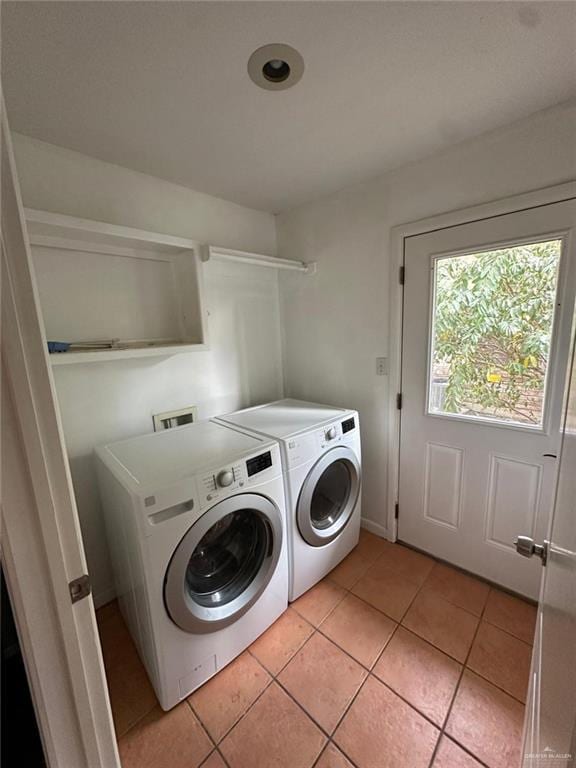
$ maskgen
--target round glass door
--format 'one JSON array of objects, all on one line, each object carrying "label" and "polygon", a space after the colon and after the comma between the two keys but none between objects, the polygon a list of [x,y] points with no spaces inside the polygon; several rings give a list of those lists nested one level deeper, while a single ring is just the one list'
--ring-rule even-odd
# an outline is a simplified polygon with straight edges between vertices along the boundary
[{"label": "round glass door", "polygon": [[170,562],[166,576],[164,594],[166,607],[172,620],[184,630],[192,632],[208,632],[230,624],[250,608],[269,582],[274,572],[280,555],[283,533],[280,511],[268,498],[254,494],[242,494],[222,501],[209,510],[191,527],[178,546]]},{"label": "round glass door", "polygon": [[269,525],[255,510],[247,509],[230,513],[214,524],[202,538],[191,555],[186,571],[186,584],[190,597],[200,605],[212,607],[225,605],[240,596],[248,587],[259,571],[269,548],[271,533]]},{"label": "round glass door", "polygon": [[322,546],[333,540],[346,525],[355,508],[360,488],[360,466],[355,454],[347,447],[340,446],[324,454],[311,470],[302,487],[297,508],[297,519],[300,532],[306,542],[313,546]]},{"label": "round glass door", "polygon": [[313,527],[320,530],[328,529],[335,524],[341,516],[346,507],[351,494],[352,481],[349,463],[342,459],[337,459],[323,471],[315,486],[310,503],[310,516]]}]

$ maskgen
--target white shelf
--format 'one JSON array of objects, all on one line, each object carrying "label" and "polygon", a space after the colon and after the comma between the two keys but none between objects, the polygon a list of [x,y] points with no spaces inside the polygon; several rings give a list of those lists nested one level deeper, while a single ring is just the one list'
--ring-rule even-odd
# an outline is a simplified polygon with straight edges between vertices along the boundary
[{"label": "white shelf", "polygon": [[173,253],[178,251],[198,249],[199,242],[189,239],[91,220],[85,219],[28,208],[24,208],[28,233],[31,240],[37,237],[53,237],[84,241],[91,244],[117,246],[137,249],[148,248],[159,253]]},{"label": "white shelf", "polygon": [[138,357],[166,356],[207,349],[207,313],[204,307],[202,263],[199,243],[189,239],[40,211],[26,209],[27,228],[31,245],[41,306],[48,340],[70,343],[95,339],[120,339],[118,348],[79,350],[49,354],[52,365],[110,361]]},{"label": "white shelf", "polygon": [[48,356],[53,366],[111,361],[135,358],[170,356],[187,352],[195,352],[207,349],[207,345],[203,344],[174,343],[160,344],[156,343],[152,345],[143,343],[142,345],[135,345],[121,349],[112,349],[77,351],[71,351],[60,353],[53,353]]}]

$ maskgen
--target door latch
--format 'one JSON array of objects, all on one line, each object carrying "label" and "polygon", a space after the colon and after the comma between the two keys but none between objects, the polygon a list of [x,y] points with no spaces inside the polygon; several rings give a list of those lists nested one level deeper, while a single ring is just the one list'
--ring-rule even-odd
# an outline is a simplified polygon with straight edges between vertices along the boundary
[{"label": "door latch", "polygon": [[530,536],[519,535],[515,541],[515,545],[517,553],[524,557],[530,558],[535,555],[541,559],[543,567],[547,562],[549,546],[549,542],[545,539],[542,544],[536,544]]},{"label": "door latch", "polygon": [[91,585],[89,575],[83,575],[68,583],[72,603],[75,603],[91,594]]}]

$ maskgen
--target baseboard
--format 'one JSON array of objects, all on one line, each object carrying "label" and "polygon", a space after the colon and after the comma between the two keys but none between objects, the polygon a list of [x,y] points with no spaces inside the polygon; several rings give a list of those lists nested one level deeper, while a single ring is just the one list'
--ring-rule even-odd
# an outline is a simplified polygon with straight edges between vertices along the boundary
[{"label": "baseboard", "polygon": [[362,516],[361,521],[361,527],[376,535],[386,539],[391,540],[390,535],[388,529],[381,525]]},{"label": "baseboard", "polygon": [[99,608],[115,599],[116,595],[116,591],[114,585],[109,585],[108,587],[96,593],[93,593],[93,598],[95,609]]}]

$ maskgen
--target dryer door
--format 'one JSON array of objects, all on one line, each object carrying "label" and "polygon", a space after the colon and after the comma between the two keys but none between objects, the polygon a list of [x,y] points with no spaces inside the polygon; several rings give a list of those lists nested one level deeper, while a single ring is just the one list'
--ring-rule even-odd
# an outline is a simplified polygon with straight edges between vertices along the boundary
[{"label": "dryer door", "polygon": [[167,570],[164,586],[165,605],[172,620],[183,630],[194,633],[211,632],[231,624],[252,606],[270,581],[280,557],[283,535],[282,517],[278,508],[268,499],[259,495],[246,493],[228,498],[206,511],[183,537],[173,555]]},{"label": "dryer door", "polygon": [[325,453],[312,468],[303,484],[298,501],[296,514],[299,531],[306,542],[312,546],[323,546],[335,539],[346,525],[352,515],[360,492],[361,476],[360,464],[354,452],[349,447],[339,446]]}]

